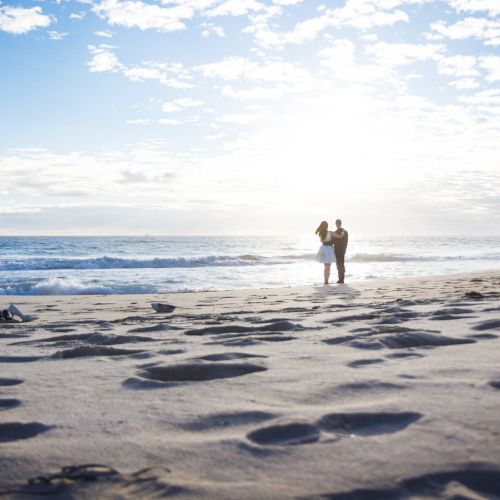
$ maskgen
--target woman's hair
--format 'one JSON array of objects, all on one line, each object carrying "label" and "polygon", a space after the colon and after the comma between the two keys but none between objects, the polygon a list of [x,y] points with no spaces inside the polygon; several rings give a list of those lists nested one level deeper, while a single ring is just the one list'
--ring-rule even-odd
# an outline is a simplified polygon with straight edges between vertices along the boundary
[{"label": "woman's hair", "polygon": [[326,221],[322,221],[320,225],[318,227],[315,232],[315,234],[319,234],[319,236],[322,241],[326,238],[328,229],[328,224]]}]

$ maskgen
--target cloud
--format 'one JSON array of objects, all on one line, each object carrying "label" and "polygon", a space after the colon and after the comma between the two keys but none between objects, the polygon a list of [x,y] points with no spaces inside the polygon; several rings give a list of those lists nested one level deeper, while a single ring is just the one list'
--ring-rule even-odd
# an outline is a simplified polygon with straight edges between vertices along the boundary
[{"label": "cloud", "polygon": [[[266,48],[282,49],[287,45],[296,45],[312,41],[323,31],[330,27],[340,28],[345,27],[352,27],[364,31],[383,26],[391,26],[400,22],[408,22],[409,18],[406,12],[395,8],[401,5],[418,4],[426,3],[430,0],[347,0],[344,7],[319,9],[320,15],[300,21],[290,31],[279,31],[268,23],[271,16],[256,16],[244,32],[253,34],[257,43]],[[282,11],[274,11],[274,16]],[[284,1],[281,5],[285,5]]]},{"label": "cloud", "polygon": [[500,106],[500,90],[494,89],[490,90],[484,90],[470,96],[460,96],[459,101],[472,104],[478,105],[489,106]]},{"label": "cloud", "polygon": [[480,85],[477,80],[476,80],[469,78],[462,78],[464,79],[454,80],[449,82],[449,85],[461,90],[467,89],[471,89],[480,87]]},{"label": "cloud", "polygon": [[193,87],[194,85],[185,81],[185,80],[190,78],[189,73],[182,65],[178,64],[168,65],[164,63],[144,62],[139,66],[132,66],[123,69],[123,74],[129,79],[134,82],[139,82],[147,80],[156,80],[160,83],[166,86],[179,89],[188,89]]},{"label": "cloud", "polygon": [[204,29],[201,33],[202,38],[207,38],[212,35],[214,35],[220,37],[225,37],[225,33],[223,28],[221,26],[217,26],[210,23],[203,23],[202,25]]},{"label": "cloud", "polygon": [[117,47],[112,45],[104,44],[98,46],[88,45],[92,58],[87,64],[91,72],[120,72],[127,78],[133,82],[142,82],[148,80],[155,80],[164,85],[172,88],[185,89],[192,88],[194,85],[184,80],[190,79],[189,72],[180,64],[169,64],[152,62],[146,61],[137,66],[132,66],[128,67],[121,63],[114,51]]},{"label": "cloud", "polygon": [[86,16],[86,12],[82,11],[80,12],[76,12],[72,13],[69,15],[69,19],[76,20],[83,20]]},{"label": "cloud", "polygon": [[113,37],[113,33],[108,31],[102,30],[104,31],[96,31],[94,34],[99,37],[107,38],[111,38]]},{"label": "cloud", "polygon": [[226,57],[220,61],[195,67],[194,70],[197,71],[207,78],[217,78],[226,81],[232,81],[243,79],[253,82],[286,82],[295,85],[307,84],[312,80],[309,71],[291,62],[269,60],[262,62],[253,61],[243,57]]},{"label": "cloud", "polygon": [[427,35],[428,38],[437,40],[440,39],[462,40],[470,38],[474,38],[480,40],[484,40],[485,45],[496,46],[500,45],[500,21],[474,17],[469,17],[452,24],[448,24],[443,21],[438,21],[431,24],[431,28],[433,32]]},{"label": "cloud", "polygon": [[492,16],[500,14],[500,3],[496,0],[448,0],[451,6],[459,12],[467,12],[486,11]]},{"label": "cloud", "polygon": [[206,15],[210,17],[223,16],[242,16],[252,12],[257,12],[265,9],[267,5],[257,0],[224,0],[223,2],[210,10],[206,11]]},{"label": "cloud", "polygon": [[162,111],[167,113],[171,113],[180,111],[184,110],[188,108],[194,108],[203,105],[203,101],[197,100],[188,97],[186,98],[177,98],[170,102],[166,102],[162,104]]},{"label": "cloud", "polygon": [[417,61],[436,60],[445,49],[444,45],[432,44],[389,43],[385,42],[378,42],[374,44],[366,47],[366,52],[374,57],[375,61],[379,64],[392,67],[410,64]]},{"label": "cloud", "polygon": [[175,176],[169,172],[164,172],[160,174],[151,175],[143,171],[135,170],[127,170],[122,171],[122,177],[119,182],[126,184],[145,184],[157,182],[163,182],[171,179]]},{"label": "cloud", "polygon": [[53,21],[51,17],[42,13],[42,8],[38,6],[30,8],[5,6],[0,8],[0,30],[12,34],[25,34],[36,28],[47,28]]},{"label": "cloud", "polygon": [[500,56],[484,56],[480,58],[480,67],[486,70],[487,74],[485,78],[488,82],[492,83],[493,82],[500,81]]},{"label": "cloud", "polygon": [[136,119],[132,119],[126,120],[125,124],[136,125],[148,125],[152,123],[154,121],[148,118],[138,118]]},{"label": "cloud", "polygon": [[459,78],[477,76],[480,74],[476,67],[477,61],[475,56],[470,56],[456,55],[454,56],[444,56],[438,58],[438,72],[443,75],[452,76]]},{"label": "cloud", "polygon": [[67,32],[63,33],[63,32],[52,31],[48,31],[49,37],[52,41],[53,40],[59,41],[64,39],[68,34]]},{"label": "cloud", "polygon": [[88,45],[89,50],[92,55],[92,59],[87,64],[91,72],[117,72],[123,70],[124,68],[113,51],[116,47],[111,45],[101,44],[100,46]]},{"label": "cloud", "polygon": [[186,5],[177,5],[173,7],[164,7],[139,1],[125,0],[127,1],[113,0],[104,0],[94,6],[92,10],[102,19],[106,19],[109,24],[121,26],[128,28],[138,27],[141,30],[153,29],[159,31],[169,32],[182,30],[187,27],[182,21],[187,19],[191,19],[194,13],[194,9]]},{"label": "cloud", "polygon": [[182,171],[185,160],[172,153],[163,142],[147,142],[129,146],[128,151],[104,151],[97,154],[87,154],[83,152],[57,153],[42,149],[14,149],[0,157],[0,175],[3,180],[4,200],[6,204],[10,198],[24,199],[24,205],[29,207],[30,203],[50,202],[53,196],[79,200],[88,200],[89,203],[108,202],[119,192],[121,201],[136,200],[142,197],[132,187],[128,190],[120,186],[128,180],[130,184],[138,182],[148,183],[148,194],[144,198],[144,203],[152,202],[165,186],[165,182],[171,182],[175,175],[175,169]]}]

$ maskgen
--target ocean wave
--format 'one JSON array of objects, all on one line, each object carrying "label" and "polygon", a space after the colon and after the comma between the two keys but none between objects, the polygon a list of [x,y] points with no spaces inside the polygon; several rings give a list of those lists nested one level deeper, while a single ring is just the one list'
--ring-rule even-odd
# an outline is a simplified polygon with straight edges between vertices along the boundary
[{"label": "ocean wave", "polygon": [[98,295],[121,294],[137,294],[158,293],[162,291],[158,287],[146,285],[123,285],[114,287],[99,285],[95,283],[85,283],[76,278],[58,278],[52,277],[36,283],[22,283],[15,286],[8,286],[0,290],[0,295]]},{"label": "ocean wave", "polygon": [[143,259],[110,257],[106,256],[93,258],[49,258],[7,259],[0,260],[0,270],[6,271],[35,270],[91,269],[135,269],[158,268],[179,268],[233,266],[251,266],[264,261],[263,257],[248,254],[239,256],[216,256],[157,258]]}]

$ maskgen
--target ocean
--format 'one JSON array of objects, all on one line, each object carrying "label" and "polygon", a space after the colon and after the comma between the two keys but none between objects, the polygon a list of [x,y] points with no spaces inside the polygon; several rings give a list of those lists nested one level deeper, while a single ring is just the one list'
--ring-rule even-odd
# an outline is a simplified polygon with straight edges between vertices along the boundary
[{"label": "ocean", "polygon": [[[293,286],[322,283],[323,266],[314,260],[320,243],[315,235],[308,236],[256,237],[230,236],[58,237],[0,237],[0,295],[26,295],[131,294]],[[388,237],[366,238],[350,235],[346,259],[346,282],[363,280],[445,274],[500,269],[500,236],[470,237]],[[336,277],[336,270],[332,265],[332,277]]]}]

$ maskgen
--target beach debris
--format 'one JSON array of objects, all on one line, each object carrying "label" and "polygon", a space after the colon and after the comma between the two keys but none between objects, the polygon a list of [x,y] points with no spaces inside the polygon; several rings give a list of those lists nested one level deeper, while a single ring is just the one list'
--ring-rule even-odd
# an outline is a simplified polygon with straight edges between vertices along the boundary
[{"label": "beach debris", "polygon": [[118,470],[106,465],[98,464],[82,464],[62,467],[60,471],[53,474],[36,476],[30,479],[25,484],[14,484],[6,489],[0,487],[0,496],[10,494],[9,498],[22,498],[36,496],[67,498],[128,498],[151,497],[151,495],[164,497],[178,494],[182,492],[187,492],[186,488],[170,483],[169,478],[171,470],[165,467],[151,467],[129,474],[122,474]]},{"label": "beach debris", "polygon": [[485,297],[482,293],[475,291],[469,291],[464,294],[465,297],[470,299],[479,300],[484,298]]},{"label": "beach debris", "polygon": [[175,310],[175,306],[168,304],[156,303],[152,303],[151,305],[154,310],[159,313],[170,313],[174,311]]},{"label": "beach debris", "polygon": [[[36,316],[23,314],[14,304],[10,304],[6,311],[9,315],[11,319],[10,318],[11,322],[13,320],[12,316],[18,316],[23,322],[27,322],[36,320],[39,318]],[[2,316],[3,314],[5,319],[4,311],[2,311]]]}]

